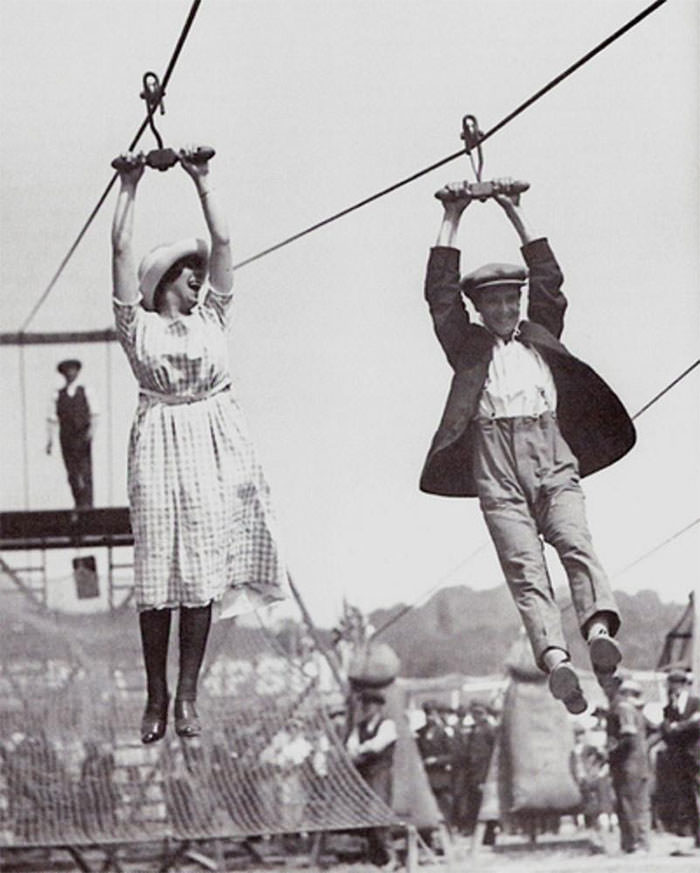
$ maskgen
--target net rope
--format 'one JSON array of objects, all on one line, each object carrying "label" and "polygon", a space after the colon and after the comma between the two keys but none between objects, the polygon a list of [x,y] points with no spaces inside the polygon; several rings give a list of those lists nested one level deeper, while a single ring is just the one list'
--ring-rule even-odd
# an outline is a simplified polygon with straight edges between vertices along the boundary
[{"label": "net rope", "polygon": [[[351,763],[327,709],[342,698],[339,691],[321,691],[318,653],[291,655],[271,628],[238,626],[229,621],[214,624],[200,681],[198,705],[206,729],[198,741],[177,739],[170,724],[164,740],[144,747],[137,733],[145,699],[137,621],[132,611],[84,616],[42,614],[22,600],[0,591],[3,626],[0,636],[0,847],[18,847],[150,842],[154,840],[241,839],[258,835],[355,829],[397,823],[397,816],[367,786]],[[176,676],[177,636],[175,627],[170,649],[169,678]]]}]

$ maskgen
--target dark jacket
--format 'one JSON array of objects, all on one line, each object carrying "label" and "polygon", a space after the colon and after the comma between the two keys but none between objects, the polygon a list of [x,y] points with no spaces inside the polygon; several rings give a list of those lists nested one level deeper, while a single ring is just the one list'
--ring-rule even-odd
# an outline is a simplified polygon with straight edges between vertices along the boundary
[{"label": "dark jacket", "polygon": [[[363,752],[359,758],[355,759],[355,765],[359,773],[365,781],[380,798],[390,805],[392,801],[392,773],[395,743],[391,743],[379,752]],[[362,722],[358,726],[358,734],[359,742],[363,743],[377,735],[381,726],[387,719],[379,718],[373,723]]]},{"label": "dark jacket", "polygon": [[66,387],[61,388],[58,393],[56,401],[56,415],[59,422],[59,434],[62,444],[66,442],[69,446],[72,442],[84,442],[88,441],[91,419],[90,409],[85,390],[83,386],[79,385],[71,396]]},{"label": "dark jacket", "polygon": [[[567,302],[560,290],[563,276],[546,239],[537,239],[523,246],[522,252],[529,269],[528,319],[520,324],[519,338],[539,352],[551,369],[557,392],[557,418],[563,436],[578,460],[581,475],[586,476],[618,460],[635,444],[635,431],[632,422],[617,396],[589,366],[572,355],[559,341]],[[421,491],[448,496],[477,496],[472,467],[472,420],[477,412],[479,395],[484,385],[492,356],[494,337],[485,327],[471,322],[462,300],[460,285],[459,250],[447,247],[436,247],[431,250],[425,284],[425,292],[437,336],[454,371],[453,379],[439,428],[433,439],[420,479]]]},{"label": "dark jacket", "polygon": [[452,760],[450,736],[445,728],[441,725],[428,722],[417,731],[416,738],[417,744],[432,790],[449,788],[451,781],[450,769]]},{"label": "dark jacket", "polygon": [[678,711],[673,703],[668,703],[663,710],[664,720],[662,724],[662,735],[670,754],[677,765],[684,766],[696,773],[700,773],[700,698],[689,694],[684,710]]},{"label": "dark jacket", "polygon": [[646,723],[643,713],[632,702],[618,697],[614,702],[607,719],[608,741],[608,757],[612,778],[623,777],[648,778],[650,773],[646,732]]}]

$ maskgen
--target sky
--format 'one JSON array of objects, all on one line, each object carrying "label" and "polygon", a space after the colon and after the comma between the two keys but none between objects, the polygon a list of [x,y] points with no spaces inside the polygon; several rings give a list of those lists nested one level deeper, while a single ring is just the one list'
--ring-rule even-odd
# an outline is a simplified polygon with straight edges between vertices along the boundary
[{"label": "sky", "polygon": [[[442,208],[432,194],[447,181],[475,178],[466,156],[236,272],[235,320],[229,343],[235,383],[272,489],[289,567],[314,620],[327,627],[337,619],[344,597],[364,610],[422,601],[441,585],[497,586],[504,581],[475,501],[420,494],[418,477],[447,394],[451,373],[434,336],[421,290],[427,254],[437,235]],[[471,112],[485,131],[648,4],[622,0],[204,0],[170,82],[158,126],[166,145],[211,144],[216,150],[211,176],[231,224],[237,262],[459,150],[462,116]],[[487,141],[483,177],[515,176],[531,183],[522,203],[533,230],[548,238],[564,272],[569,306],[563,341],[607,380],[633,414],[698,358],[700,318],[698,204],[698,75],[700,7],[694,0],[671,0]],[[177,0],[3,0],[0,34],[0,279],[3,331],[21,329],[111,178],[110,160],[127,147],[143,119],[142,75],[165,70],[191,4]],[[683,603],[698,579],[699,524],[637,562],[699,517],[700,367],[638,419],[638,443],[626,458],[584,481],[592,538],[616,588],[632,593],[653,588],[662,600]],[[0,431],[2,509],[68,508],[71,501],[61,461],[44,453],[46,407],[60,358],[77,356],[102,409],[93,452],[97,506],[126,505],[126,442],[136,399],[136,386],[118,345],[30,346],[1,346]],[[109,232],[116,191],[112,192],[28,328],[34,331],[102,329],[111,325]],[[139,254],[163,242],[206,231],[190,180],[177,166],[165,174],[149,170],[139,189],[134,243]],[[487,261],[519,259],[518,238],[494,202],[471,206],[458,235],[465,272]],[[51,606],[68,609],[89,608],[73,598],[70,557],[51,554]],[[554,583],[565,580],[553,558]],[[148,130],[140,145],[156,146]]]}]

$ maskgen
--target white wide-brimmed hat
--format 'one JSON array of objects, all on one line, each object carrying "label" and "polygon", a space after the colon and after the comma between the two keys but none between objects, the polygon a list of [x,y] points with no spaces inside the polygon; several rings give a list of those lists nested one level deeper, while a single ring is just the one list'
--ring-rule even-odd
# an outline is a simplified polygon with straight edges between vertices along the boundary
[{"label": "white wide-brimmed hat", "polygon": [[138,269],[138,280],[144,308],[152,311],[154,294],[159,282],[165,274],[178,260],[191,256],[198,256],[206,264],[209,256],[208,247],[204,240],[197,238],[189,238],[175,242],[157,246],[142,259]]}]

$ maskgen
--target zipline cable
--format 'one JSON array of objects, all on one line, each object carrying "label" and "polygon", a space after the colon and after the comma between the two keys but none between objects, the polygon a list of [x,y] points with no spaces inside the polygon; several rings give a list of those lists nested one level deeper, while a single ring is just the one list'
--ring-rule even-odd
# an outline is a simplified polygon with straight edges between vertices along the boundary
[{"label": "zipline cable", "polygon": [[[357,210],[462,156],[465,152],[461,150],[366,198],[247,258],[233,265],[234,270],[239,269]],[[485,141],[553,88],[664,4],[668,0],[656,0],[654,2],[543,87],[480,137],[479,144]],[[73,244],[44,292],[19,331],[25,330],[54,286],[94,218],[106,199],[117,177],[115,173]],[[174,53],[162,81],[162,96],[201,1],[195,0],[191,9]],[[129,147],[129,152],[134,148],[148,124],[148,115]]]},{"label": "zipline cable", "polygon": [[[20,334],[25,331],[44,302],[49,295],[107,197],[119,175],[115,172],[76,238],[63,259],[51,280],[20,329]],[[180,34],[174,50],[161,83],[160,97],[157,105],[160,105],[165,94],[165,90],[186,40],[202,0],[194,0]],[[132,151],[138,143],[143,133],[149,124],[149,115],[148,113],[128,147],[127,151]]]},{"label": "zipline cable", "polygon": [[[235,264],[233,270],[239,269],[375,201],[401,188],[456,159],[465,155],[464,148],[460,150],[334,214]],[[664,4],[668,0],[656,0],[653,3],[604,40],[544,86],[480,137],[479,144],[483,143],[561,82]]]},{"label": "zipline cable", "polygon": [[677,377],[649,401],[636,413],[632,416],[632,420],[636,420],[640,416],[661,398],[700,364],[700,359],[697,359],[694,363],[689,366],[686,370]]},{"label": "zipline cable", "polygon": [[[473,552],[447,573],[442,576],[438,582],[411,604],[404,607],[371,635],[373,639],[390,626],[402,618],[418,605],[423,600],[441,587],[444,582],[460,569],[469,563],[487,546],[489,542],[484,542]],[[631,418],[636,420],[700,364],[700,359],[698,359],[645,404]],[[699,522],[699,518],[660,544],[649,552],[634,561],[622,570],[617,572],[610,578],[615,578],[640,562]]]},{"label": "zipline cable", "polygon": [[611,579],[615,579],[622,575],[632,568],[648,558],[695,526],[700,522],[700,516],[687,525],[630,563],[625,566],[620,570],[614,573]]},{"label": "zipline cable", "polygon": [[489,542],[484,542],[479,546],[469,555],[463,559],[449,571],[441,576],[439,580],[429,590],[425,592],[414,602],[405,606],[386,621],[376,630],[372,634],[370,639],[374,639],[389,627],[398,621],[411,611],[423,600],[437,590],[455,573],[479,555],[489,544]]},{"label": "zipline cable", "polygon": [[[681,536],[700,522],[700,516],[687,525],[655,546],[621,569],[611,575],[610,581],[613,581],[626,572]],[[573,609],[573,601],[569,600],[561,606],[562,612]]]}]

